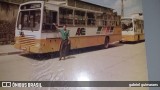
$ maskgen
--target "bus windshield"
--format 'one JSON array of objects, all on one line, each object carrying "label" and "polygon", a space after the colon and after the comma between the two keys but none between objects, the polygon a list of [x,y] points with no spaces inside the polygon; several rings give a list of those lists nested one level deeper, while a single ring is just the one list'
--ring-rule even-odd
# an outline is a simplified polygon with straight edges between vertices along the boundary
[{"label": "bus windshield", "polygon": [[27,30],[38,31],[40,27],[40,17],[41,13],[40,15],[40,10],[29,10],[31,11],[27,10],[29,11],[20,11],[18,19],[17,28],[20,30]]},{"label": "bus windshield", "polygon": [[133,30],[133,28],[132,19],[122,19],[121,22],[122,26],[122,30],[125,31],[129,31]]}]

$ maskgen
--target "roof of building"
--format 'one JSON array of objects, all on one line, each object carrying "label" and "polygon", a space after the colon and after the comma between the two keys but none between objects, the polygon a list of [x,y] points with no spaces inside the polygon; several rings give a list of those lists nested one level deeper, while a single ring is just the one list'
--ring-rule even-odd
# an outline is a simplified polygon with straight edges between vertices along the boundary
[{"label": "roof of building", "polygon": [[19,3],[12,2],[0,0],[0,2],[5,3],[14,4],[15,5],[19,5]]},{"label": "roof of building", "polygon": [[113,10],[115,9],[111,8],[97,4],[96,4],[89,2],[88,2],[84,0],[76,0],[79,1],[93,5],[95,5],[103,8],[107,8]]},{"label": "roof of building", "polygon": [[[104,6],[96,4],[82,0],[77,0],[75,1],[79,1],[87,4],[94,5],[99,7],[108,9],[113,10],[114,10],[114,9]],[[47,2],[53,3],[57,5],[64,4],[67,2],[65,1],[56,1],[52,0],[54,1],[50,0]]]}]

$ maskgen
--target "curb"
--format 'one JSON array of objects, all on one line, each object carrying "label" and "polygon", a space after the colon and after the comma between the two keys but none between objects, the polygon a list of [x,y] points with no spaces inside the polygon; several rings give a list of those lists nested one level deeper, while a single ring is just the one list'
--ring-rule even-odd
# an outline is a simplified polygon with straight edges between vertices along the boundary
[{"label": "curb", "polygon": [[0,53],[0,56],[8,55],[19,54],[23,52],[21,51],[14,51],[16,52],[12,52]]}]

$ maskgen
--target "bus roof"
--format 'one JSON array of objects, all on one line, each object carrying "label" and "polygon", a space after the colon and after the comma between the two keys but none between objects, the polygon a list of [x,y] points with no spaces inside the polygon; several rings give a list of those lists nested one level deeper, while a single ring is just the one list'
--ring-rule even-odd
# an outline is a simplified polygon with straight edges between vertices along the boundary
[{"label": "bus roof", "polygon": [[120,19],[132,19],[143,20],[143,18],[139,17],[123,17]]},{"label": "bus roof", "polygon": [[[49,4],[58,6],[59,7],[64,7],[65,8],[66,7],[67,8],[81,10],[86,11],[99,13],[103,13],[103,11],[99,11],[88,9],[76,7],[67,5],[67,2],[65,1],[54,1],[50,0],[48,1],[30,1],[20,4],[20,6],[27,4],[34,3],[44,3],[45,2],[45,4]],[[101,8],[109,9],[110,10],[114,10],[114,9],[103,6],[95,4],[88,2],[87,2],[83,0],[76,0],[78,1],[89,4],[89,5],[93,5],[97,6]]]},{"label": "bus roof", "polygon": [[33,3],[43,3],[45,1],[27,1],[29,2],[22,3],[19,5],[23,5]]},{"label": "bus roof", "polygon": [[135,13],[131,14],[129,17],[122,17],[122,19],[128,19],[126,18],[130,19],[128,18],[133,19],[143,20],[143,14],[141,13]]},{"label": "bus roof", "polygon": [[[97,4],[91,3],[84,0],[75,0],[78,1],[92,5],[93,5],[103,8],[113,10],[115,9],[111,8]],[[60,1],[48,0],[47,3],[58,5],[65,4],[67,2],[65,1]],[[32,3],[44,2],[46,1],[29,1],[27,2],[19,4],[22,5]]]}]

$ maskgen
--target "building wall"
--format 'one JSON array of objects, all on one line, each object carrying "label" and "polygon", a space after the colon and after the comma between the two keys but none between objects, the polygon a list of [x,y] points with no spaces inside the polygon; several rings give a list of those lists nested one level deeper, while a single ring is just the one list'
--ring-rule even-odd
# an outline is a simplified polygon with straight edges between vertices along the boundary
[{"label": "building wall", "polygon": [[17,4],[9,3],[1,1],[0,2],[0,18],[1,16],[0,21],[0,44],[4,44],[9,43],[14,41],[15,24],[16,19],[18,11],[18,9],[19,5]]},{"label": "building wall", "polygon": [[1,11],[0,16],[1,16],[0,20],[12,21],[13,20],[17,17],[18,7],[18,5],[8,3],[0,2],[0,13]]}]

